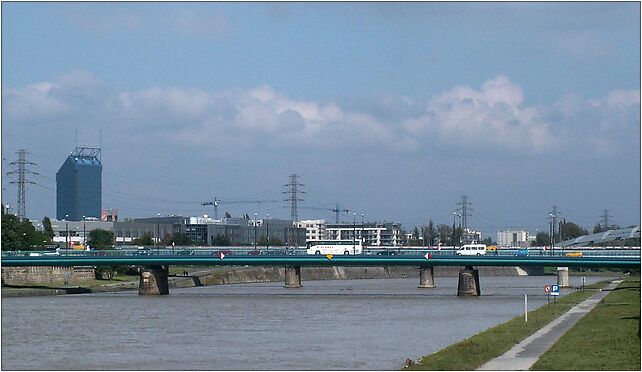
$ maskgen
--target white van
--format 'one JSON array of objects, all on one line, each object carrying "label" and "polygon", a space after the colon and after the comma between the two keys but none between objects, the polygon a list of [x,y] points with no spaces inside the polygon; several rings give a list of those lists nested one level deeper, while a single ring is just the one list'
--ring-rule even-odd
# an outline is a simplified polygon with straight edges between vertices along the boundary
[{"label": "white van", "polygon": [[463,245],[461,248],[456,251],[456,255],[485,255],[486,253],[486,245],[484,244],[466,244],[468,245]]}]

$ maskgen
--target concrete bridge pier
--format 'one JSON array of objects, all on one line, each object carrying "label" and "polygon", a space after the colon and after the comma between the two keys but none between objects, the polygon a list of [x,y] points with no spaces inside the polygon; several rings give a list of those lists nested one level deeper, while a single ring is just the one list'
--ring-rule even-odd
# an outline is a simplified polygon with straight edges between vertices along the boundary
[{"label": "concrete bridge pier", "polygon": [[162,266],[151,266],[143,268],[139,280],[139,295],[169,295],[168,272],[168,266]]},{"label": "concrete bridge pier", "polygon": [[434,279],[434,270],[432,266],[426,267],[423,266],[419,268],[420,279],[419,288],[432,288],[436,287]]},{"label": "concrete bridge pier", "polygon": [[284,288],[298,288],[302,287],[301,280],[301,266],[285,266],[285,283]]},{"label": "concrete bridge pier", "polygon": [[569,279],[569,268],[567,267],[558,267],[557,270],[557,284],[558,284],[560,288],[566,288],[570,286]]},{"label": "concrete bridge pier", "polygon": [[459,275],[458,289],[457,296],[480,296],[481,292],[480,290],[479,277],[478,271],[471,266],[466,266],[464,269],[460,270]]}]

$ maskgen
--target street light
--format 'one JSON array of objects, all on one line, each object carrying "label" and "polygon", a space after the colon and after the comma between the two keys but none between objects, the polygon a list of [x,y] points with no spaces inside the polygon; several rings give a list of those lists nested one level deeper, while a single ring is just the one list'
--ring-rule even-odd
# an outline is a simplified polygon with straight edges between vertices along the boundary
[{"label": "street light", "polygon": [[68,222],[68,214],[65,214],[65,218],[66,228],[65,232],[66,234],[66,248],[68,251],[69,247],[69,239]]},{"label": "street light", "polygon": [[255,211],[254,216],[254,249],[256,252],[257,246],[257,214]]},{"label": "street light", "polygon": [[270,239],[269,234],[269,213],[267,214],[266,223],[266,250],[269,250],[269,243]]},{"label": "street light", "polygon": [[361,232],[362,250],[362,254],[365,244],[364,226],[364,215],[362,212],[361,216],[362,218],[361,228]]},{"label": "street light", "polygon": [[356,234],[356,213],[353,213],[353,255],[356,254],[355,248]]},{"label": "street light", "polygon": [[85,248],[86,244],[86,240],[87,242],[86,235],[86,216],[83,216],[83,245]]},{"label": "street light", "polygon": [[157,230],[156,234],[155,245],[157,245],[157,247],[160,240],[159,239],[159,225],[160,213],[157,213]]}]

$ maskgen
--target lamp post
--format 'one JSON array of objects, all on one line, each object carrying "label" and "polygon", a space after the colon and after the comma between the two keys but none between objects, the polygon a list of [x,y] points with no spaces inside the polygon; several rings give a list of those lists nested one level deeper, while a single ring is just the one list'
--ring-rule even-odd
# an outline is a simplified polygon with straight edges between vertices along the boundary
[{"label": "lamp post", "polygon": [[555,214],[551,213],[549,213],[550,223],[550,235],[551,251],[551,255],[553,256],[555,255],[554,251],[554,247],[555,239],[554,241],[555,227],[555,221],[554,223],[555,218]]},{"label": "lamp post", "polygon": [[157,247],[160,240],[159,239],[159,225],[160,213],[157,213],[157,228],[156,235],[155,244]]},{"label": "lamp post", "polygon": [[361,226],[361,234],[362,248],[362,253],[365,246],[365,242],[364,227],[364,215],[362,212],[361,217],[362,217]]},{"label": "lamp post", "polygon": [[267,214],[266,223],[266,250],[269,250],[269,243],[270,239],[269,234],[269,213]]},{"label": "lamp post", "polygon": [[254,216],[254,249],[256,252],[257,246],[257,214],[255,211]]},{"label": "lamp post", "polygon": [[353,213],[353,255],[356,254],[355,248],[356,238],[356,213]]},{"label": "lamp post", "polygon": [[66,228],[65,232],[66,236],[66,248],[68,251],[69,247],[69,239],[68,222],[68,214],[66,214],[65,217],[65,222]]},{"label": "lamp post", "polygon": [[86,216],[83,216],[83,247],[87,246],[86,245],[86,240],[87,242],[86,235]]}]

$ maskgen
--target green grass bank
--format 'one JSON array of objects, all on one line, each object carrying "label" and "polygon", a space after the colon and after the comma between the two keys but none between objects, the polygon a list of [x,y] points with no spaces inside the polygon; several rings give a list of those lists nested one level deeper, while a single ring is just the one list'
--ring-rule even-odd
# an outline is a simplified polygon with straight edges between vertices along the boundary
[{"label": "green grass bank", "polygon": [[531,370],[641,370],[640,339],[640,277],[627,279],[608,295],[588,314],[584,317],[571,329],[559,339],[557,343],[534,364]]},{"label": "green grass bank", "polygon": [[403,370],[475,370],[488,361],[503,354],[515,345],[570,309],[595,293],[595,289],[602,288],[607,285],[609,281],[602,281],[586,287],[586,290],[573,292],[562,297],[554,304],[545,305],[528,313],[528,322],[524,321],[524,315],[518,316],[504,323],[429,355],[422,357],[419,362]]}]

